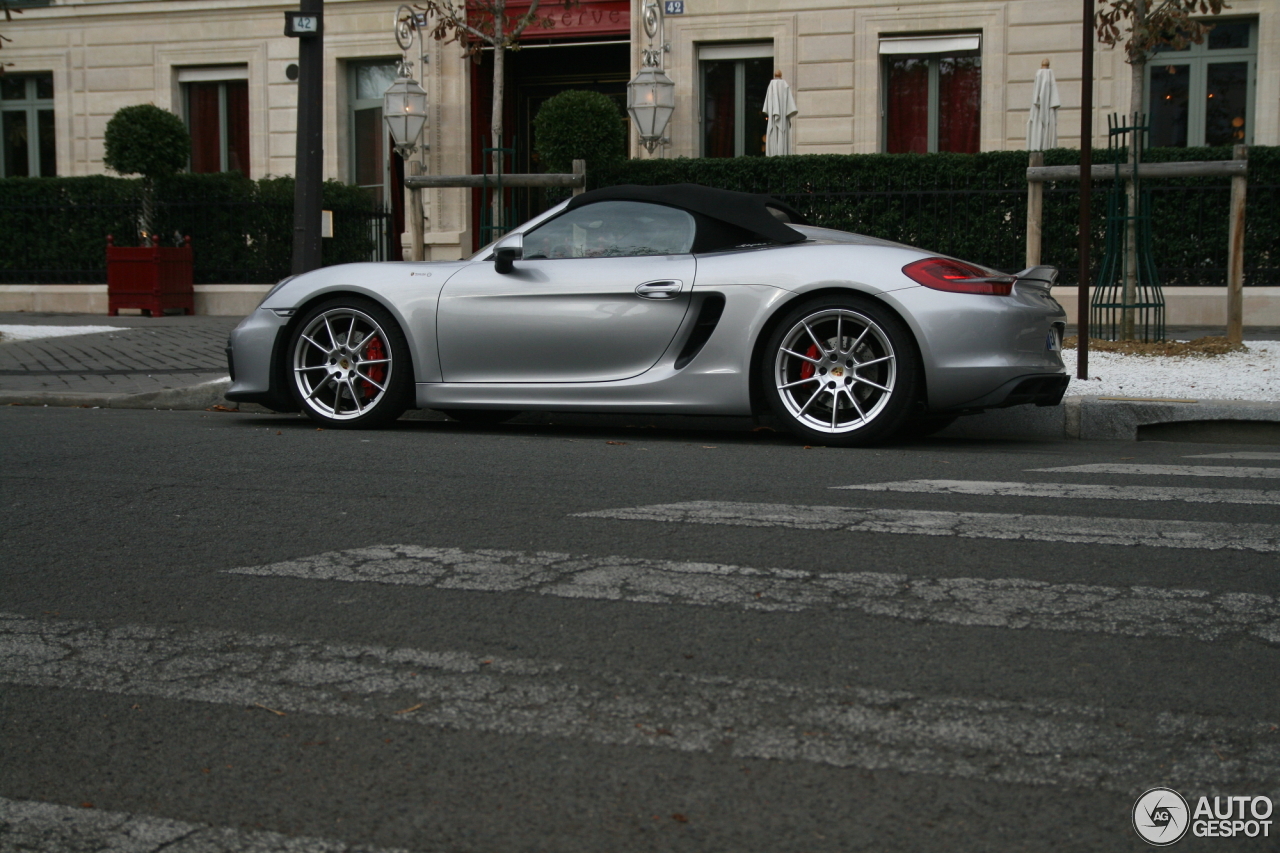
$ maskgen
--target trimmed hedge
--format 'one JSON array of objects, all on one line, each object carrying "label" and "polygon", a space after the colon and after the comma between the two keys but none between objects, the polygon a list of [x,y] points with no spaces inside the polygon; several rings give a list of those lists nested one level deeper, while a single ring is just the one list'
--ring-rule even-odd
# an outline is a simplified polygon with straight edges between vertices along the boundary
[{"label": "trimmed hedge", "polygon": [[[105,240],[113,234],[117,245],[133,245],[142,206],[142,180],[100,176],[56,178],[13,178],[0,180],[0,283],[105,283]],[[271,283],[289,274],[292,252],[294,179],[290,177],[249,180],[238,173],[180,174],[157,180],[153,229],[164,245],[178,245],[186,234],[192,237],[196,283]],[[379,253],[375,227],[387,219],[366,189],[328,180],[322,190],[323,207],[334,211],[334,238],[323,240],[322,259],[325,265],[367,260]]]},{"label": "trimmed hedge", "polygon": [[[1014,272],[1025,264],[1026,181],[1027,151],[961,154],[798,155],[768,158],[631,160],[589,173],[592,188],[628,183],[648,185],[685,182],[778,196],[803,212],[814,224],[857,232],[914,245]],[[1164,285],[1225,283],[1229,181],[1225,178],[1144,181],[1153,198],[1154,252]],[[1251,146],[1246,233],[1246,285],[1280,284],[1280,147]],[[1075,283],[1078,266],[1078,181],[1047,183],[1044,204],[1042,261],[1060,267],[1063,283]],[[1231,159],[1230,147],[1153,149],[1144,153],[1148,162]],[[1093,185],[1093,267],[1098,266],[1104,246],[1107,182]],[[1045,165],[1078,165],[1080,152],[1072,148],[1045,151]],[[1094,163],[1104,163],[1123,152],[1095,149]]]}]

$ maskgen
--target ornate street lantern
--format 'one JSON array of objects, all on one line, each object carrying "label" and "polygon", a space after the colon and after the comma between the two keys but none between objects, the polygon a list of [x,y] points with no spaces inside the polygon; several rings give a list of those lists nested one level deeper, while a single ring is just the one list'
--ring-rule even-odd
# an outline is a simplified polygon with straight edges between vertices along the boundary
[{"label": "ornate street lantern", "polygon": [[670,46],[665,40],[663,15],[658,0],[644,0],[641,10],[642,23],[649,40],[649,47],[643,50],[643,67],[628,84],[628,112],[639,133],[640,141],[651,154],[659,144],[670,143],[665,134],[675,108],[675,83],[664,73],[662,55],[670,50]]},{"label": "ornate street lantern", "polygon": [[[428,102],[427,93],[411,75],[412,62],[407,57],[415,39],[419,41],[421,66],[425,72],[427,59],[423,34],[428,24],[426,13],[402,4],[397,10],[393,30],[397,44],[404,53],[397,67],[397,77],[383,95],[383,116],[396,151],[404,161],[407,172],[406,180],[423,175],[423,163],[413,156],[426,123]],[[424,261],[424,236],[425,226],[421,187],[409,186],[409,199],[405,216],[408,228],[410,247],[409,260]],[[430,147],[424,144],[424,150]]]},{"label": "ornate street lantern", "polygon": [[639,133],[640,141],[651,154],[659,144],[667,141],[664,136],[675,107],[675,84],[660,67],[647,67],[641,69],[628,85],[628,112]]},{"label": "ornate street lantern", "polygon": [[397,151],[406,159],[414,152],[427,120],[427,93],[410,75],[408,63],[402,61],[398,68],[396,80],[385,91],[383,101],[383,115]]}]

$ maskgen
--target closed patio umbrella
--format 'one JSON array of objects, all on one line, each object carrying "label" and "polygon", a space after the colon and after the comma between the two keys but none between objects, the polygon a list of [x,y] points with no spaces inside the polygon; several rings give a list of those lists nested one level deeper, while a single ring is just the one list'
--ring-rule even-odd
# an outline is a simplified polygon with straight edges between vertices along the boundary
[{"label": "closed patio umbrella", "polygon": [[1029,118],[1027,124],[1027,150],[1036,151],[1057,147],[1057,112],[1061,105],[1061,101],[1053,72],[1049,67],[1049,60],[1045,59],[1036,74]]},{"label": "closed patio umbrella", "polygon": [[762,110],[767,116],[767,126],[765,152],[766,156],[791,155],[790,129],[792,117],[796,115],[798,111],[790,86],[782,79],[780,70],[776,70],[774,78],[769,84]]}]

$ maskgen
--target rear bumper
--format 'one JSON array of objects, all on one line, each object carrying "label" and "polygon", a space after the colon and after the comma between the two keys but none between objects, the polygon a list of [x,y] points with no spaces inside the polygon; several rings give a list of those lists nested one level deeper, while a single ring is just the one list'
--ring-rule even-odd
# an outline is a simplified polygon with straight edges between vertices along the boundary
[{"label": "rear bumper", "polygon": [[989,409],[1031,404],[1043,407],[1060,405],[1071,378],[1065,373],[1023,375],[1013,378],[982,397],[969,402],[955,408],[954,412],[969,414]]}]

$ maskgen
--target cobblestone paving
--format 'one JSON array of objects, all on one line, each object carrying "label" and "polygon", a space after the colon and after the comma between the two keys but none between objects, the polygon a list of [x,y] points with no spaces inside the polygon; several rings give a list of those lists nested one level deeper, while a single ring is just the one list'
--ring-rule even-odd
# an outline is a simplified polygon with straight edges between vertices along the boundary
[{"label": "cobblestone paving", "polygon": [[223,377],[227,374],[224,350],[228,334],[241,318],[214,316],[171,316],[158,318],[26,313],[0,313],[0,325],[106,325],[118,327],[118,331],[0,343],[0,391],[33,393],[45,391],[102,394],[130,394],[185,387]]}]

